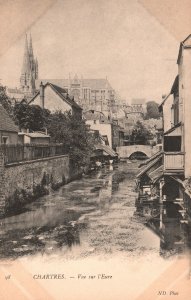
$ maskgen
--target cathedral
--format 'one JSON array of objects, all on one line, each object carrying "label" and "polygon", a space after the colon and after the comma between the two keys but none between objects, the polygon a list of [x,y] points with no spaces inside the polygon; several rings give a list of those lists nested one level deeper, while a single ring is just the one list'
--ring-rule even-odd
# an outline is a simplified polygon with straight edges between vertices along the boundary
[{"label": "cathedral", "polygon": [[90,79],[86,79],[81,76],[80,78],[76,75],[72,78],[69,74],[69,77],[64,79],[42,79],[36,80],[36,87],[39,88],[41,81],[44,85],[48,82],[60,87],[66,90],[70,97],[72,97],[76,103],[82,107],[84,111],[93,110],[103,112],[107,116],[111,115],[116,104],[116,95],[115,91],[110,84],[107,78]]},{"label": "cathedral", "polygon": [[18,88],[7,88],[7,92],[8,96],[12,99],[13,104],[22,100],[22,99],[26,99],[28,101],[34,96],[37,90],[36,89],[35,81],[38,79],[38,60],[34,56],[33,50],[32,39],[31,34],[28,40],[27,36],[26,34],[25,41],[23,60],[20,78],[20,87]]},{"label": "cathedral", "polygon": [[44,86],[47,82],[55,85],[60,88],[65,89],[69,96],[85,111],[92,110],[99,111],[103,112],[106,116],[111,116],[115,111],[117,106],[116,97],[116,93],[110,84],[107,78],[87,79],[80,77],[76,75],[73,77],[69,76],[68,78],[62,79],[39,79],[38,62],[34,55],[31,35],[27,37],[27,34],[25,38],[24,51],[21,71],[20,78],[20,84],[19,88],[7,88],[7,93],[11,100],[13,104],[20,101],[24,99],[28,102],[36,95],[40,88],[41,81]]},{"label": "cathedral", "polygon": [[30,34],[29,42],[28,44],[27,36],[26,34],[25,45],[23,61],[22,69],[20,79],[20,88],[26,96],[29,95],[34,95],[34,94],[36,90],[35,84],[35,80],[38,79],[38,64],[37,57],[35,60],[33,52],[32,39],[31,35]]}]

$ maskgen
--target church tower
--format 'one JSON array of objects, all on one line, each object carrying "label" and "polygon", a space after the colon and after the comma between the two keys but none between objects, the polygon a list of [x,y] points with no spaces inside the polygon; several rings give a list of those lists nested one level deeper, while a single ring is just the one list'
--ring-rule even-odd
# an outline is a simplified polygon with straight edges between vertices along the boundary
[{"label": "church tower", "polygon": [[20,79],[20,87],[26,97],[29,98],[34,95],[35,91],[36,91],[35,82],[35,81],[38,77],[38,61],[34,57],[33,51],[32,38],[30,34],[29,42],[28,44],[27,34],[25,40],[25,45],[24,52],[22,69]]}]

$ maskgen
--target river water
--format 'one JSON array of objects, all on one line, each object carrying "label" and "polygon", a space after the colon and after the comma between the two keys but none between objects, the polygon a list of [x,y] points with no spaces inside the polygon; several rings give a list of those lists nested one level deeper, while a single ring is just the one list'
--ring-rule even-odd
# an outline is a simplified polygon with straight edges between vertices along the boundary
[{"label": "river water", "polygon": [[[187,300],[190,293],[186,289],[191,287],[188,281],[190,270],[190,259],[188,254],[185,263],[182,254],[187,251],[187,239],[185,233],[182,229],[176,207],[172,205],[163,207],[147,205],[137,211],[135,204],[137,194],[135,190],[135,176],[138,171],[139,162],[131,161],[105,167],[86,176],[79,180],[74,181],[28,205],[16,215],[2,219],[0,225],[0,255],[1,259],[0,268],[0,276],[5,287],[1,292],[5,291],[5,297],[0,299],[7,299],[7,291],[9,291],[9,281],[3,278],[12,278],[12,286],[15,295],[19,290],[20,296],[16,299],[42,299],[75,300],[79,299],[88,300],[94,298],[102,300],[112,300],[157,299],[159,290],[166,290],[169,286],[175,290],[183,292],[181,300]],[[180,284],[179,277],[183,282],[184,289],[176,286]],[[58,278],[53,281],[49,278]],[[152,215],[152,219],[147,217]],[[59,280],[60,276],[64,280]]]},{"label": "river water", "polygon": [[[145,226],[145,220],[136,214],[135,201],[137,194],[135,191],[135,175],[137,172],[139,162],[122,163],[112,166],[108,166],[102,169],[64,186],[58,191],[52,193],[39,199],[35,202],[26,206],[23,211],[16,215],[1,220],[0,233],[0,258],[15,258],[27,255],[29,256],[38,253],[50,255],[57,252],[61,256],[72,258],[95,256],[100,256],[105,257],[120,253],[137,258],[144,255],[150,256],[154,253],[169,256],[174,253],[174,247],[164,247],[164,243],[155,232],[152,226]],[[171,228],[176,224],[175,219]],[[161,252],[161,244],[163,244],[163,248]]]}]

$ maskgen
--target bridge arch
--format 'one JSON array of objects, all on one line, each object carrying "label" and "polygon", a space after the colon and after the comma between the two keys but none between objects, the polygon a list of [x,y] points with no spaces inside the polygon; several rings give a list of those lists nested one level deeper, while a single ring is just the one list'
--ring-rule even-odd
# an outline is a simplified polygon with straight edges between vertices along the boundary
[{"label": "bridge arch", "polygon": [[153,146],[147,145],[130,145],[126,146],[123,146],[117,147],[117,152],[120,158],[130,158],[133,153],[140,152],[146,155],[148,158],[152,156],[156,151]]},{"label": "bridge arch", "polygon": [[132,152],[128,158],[131,159],[145,159],[149,158],[147,154],[148,153],[146,153],[142,151],[136,151]]}]

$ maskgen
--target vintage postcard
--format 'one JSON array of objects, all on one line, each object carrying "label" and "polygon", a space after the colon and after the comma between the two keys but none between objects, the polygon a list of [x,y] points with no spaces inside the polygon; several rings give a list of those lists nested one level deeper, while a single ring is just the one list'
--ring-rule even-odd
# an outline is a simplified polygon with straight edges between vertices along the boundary
[{"label": "vintage postcard", "polygon": [[13,300],[118,300],[187,300],[191,299],[191,106],[191,0],[6,0],[0,0],[0,26],[0,195],[0,300]]}]

